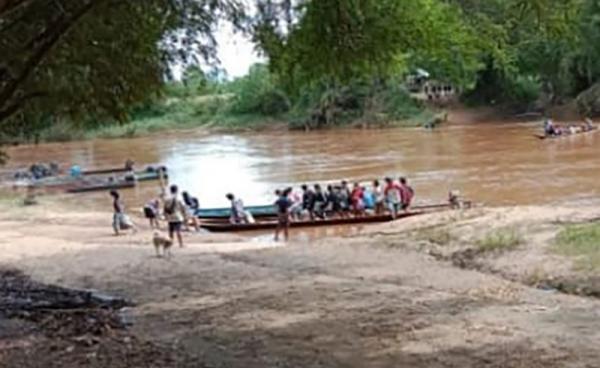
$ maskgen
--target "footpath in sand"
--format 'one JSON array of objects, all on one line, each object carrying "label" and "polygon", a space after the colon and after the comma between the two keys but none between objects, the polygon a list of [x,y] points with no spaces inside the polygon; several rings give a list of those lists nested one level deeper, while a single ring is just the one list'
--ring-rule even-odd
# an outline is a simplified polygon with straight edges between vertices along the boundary
[{"label": "footpath in sand", "polygon": [[[521,367],[598,367],[600,363],[600,301],[594,298],[563,293],[534,281],[533,271],[539,280],[567,279],[574,272],[570,260],[553,255],[543,244],[558,231],[560,221],[588,221],[600,215],[600,209],[539,208],[485,209],[431,215],[367,228],[362,234],[344,238],[330,238],[310,243],[291,243],[285,246],[229,235],[186,234],[186,249],[175,248],[172,260],[157,259],[150,243],[151,232],[145,227],[136,235],[111,236],[110,213],[80,212],[55,202],[28,208],[5,204],[0,216],[0,263],[5,268],[16,268],[40,282],[80,289],[93,289],[129,299],[136,304],[122,312],[131,324],[126,333],[111,331],[91,339],[81,339],[87,332],[75,331],[75,336],[49,336],[41,325],[25,319],[0,319],[0,367],[245,367]],[[525,243],[509,251],[479,252],[471,250],[470,241],[494,227],[519,226],[525,234]]]}]

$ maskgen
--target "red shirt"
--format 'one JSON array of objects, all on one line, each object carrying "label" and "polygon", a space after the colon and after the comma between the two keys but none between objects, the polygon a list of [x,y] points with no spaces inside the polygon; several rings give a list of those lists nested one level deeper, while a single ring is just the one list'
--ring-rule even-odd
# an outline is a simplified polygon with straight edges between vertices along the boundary
[{"label": "red shirt", "polygon": [[353,203],[358,203],[363,197],[363,192],[362,188],[356,188],[355,190],[354,188],[351,194],[351,199]]},{"label": "red shirt", "polygon": [[410,205],[412,201],[413,197],[413,192],[411,188],[407,185],[400,185],[399,188],[400,191],[402,204],[406,205]]}]

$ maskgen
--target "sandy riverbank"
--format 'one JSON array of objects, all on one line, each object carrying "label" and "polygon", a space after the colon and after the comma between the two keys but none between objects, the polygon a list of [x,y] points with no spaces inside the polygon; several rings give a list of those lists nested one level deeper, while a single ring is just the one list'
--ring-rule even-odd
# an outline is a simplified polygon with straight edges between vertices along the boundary
[{"label": "sandy riverbank", "polygon": [[[485,209],[438,214],[370,227],[358,235],[281,246],[230,235],[186,234],[186,249],[174,249],[175,257],[170,261],[155,258],[149,242],[150,230],[144,229],[135,235],[111,236],[110,213],[76,211],[70,201],[46,198],[40,206],[25,208],[4,202],[0,216],[0,264],[20,269],[37,280],[69,287],[96,289],[133,300],[137,305],[126,312],[133,322],[130,332],[139,340],[174,352],[180,357],[171,366],[250,367],[596,367],[599,360],[600,324],[598,313],[600,302],[593,298],[566,294],[547,288],[539,289],[537,281],[588,277],[573,267],[573,260],[552,253],[549,244],[564,222],[581,222],[600,217],[600,208],[546,208],[536,207]],[[11,324],[0,337],[0,365],[10,367],[35,367],[36,333],[18,330],[21,325]],[[526,241],[512,249],[481,253],[468,250],[492,228],[518,227]],[[38,351],[60,357],[61,367],[94,366],[94,355],[85,364],[69,363],[69,351]],[[14,342],[9,328],[17,331],[21,345]],[[150,360],[135,365],[154,366]],[[98,349],[102,351],[104,342],[100,340]]]}]

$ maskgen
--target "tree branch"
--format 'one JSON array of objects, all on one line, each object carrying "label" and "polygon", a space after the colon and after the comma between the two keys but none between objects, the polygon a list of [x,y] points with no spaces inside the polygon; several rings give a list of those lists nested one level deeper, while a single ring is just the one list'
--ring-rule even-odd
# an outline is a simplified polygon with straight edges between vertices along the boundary
[{"label": "tree branch", "polygon": [[5,108],[0,111],[0,122],[8,118],[21,109],[25,103],[36,98],[43,97],[49,95],[45,92],[40,91],[34,92],[23,96],[17,101]]},{"label": "tree branch", "polygon": [[48,29],[45,33],[43,42],[41,42],[39,47],[25,63],[21,73],[7,83],[0,92],[0,112],[4,112],[0,116],[0,121],[13,114],[17,111],[20,106],[19,102],[7,107],[6,106],[13,97],[22,83],[24,83],[35,69],[44,59],[53,47],[61,38],[65,34],[86,14],[103,0],[90,0],[79,9],[73,13],[71,17],[67,19],[63,19]]}]

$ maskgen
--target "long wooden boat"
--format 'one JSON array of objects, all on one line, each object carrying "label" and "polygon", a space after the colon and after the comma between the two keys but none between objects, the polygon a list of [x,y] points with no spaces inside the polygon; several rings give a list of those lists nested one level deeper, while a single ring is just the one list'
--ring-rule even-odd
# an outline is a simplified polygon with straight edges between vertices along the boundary
[{"label": "long wooden boat", "polygon": [[104,182],[92,183],[81,185],[76,185],[70,188],[66,188],[66,192],[71,193],[81,193],[97,191],[115,190],[120,189],[132,188],[136,186],[136,181],[130,181],[120,180],[113,182]]},{"label": "long wooden boat", "polygon": [[[85,170],[80,173],[84,176],[102,175],[121,174],[131,171],[124,167],[114,167],[112,168],[105,168],[101,169]],[[146,165],[145,169],[139,170],[135,170],[136,174],[147,172],[157,172],[162,169],[166,173],[168,170],[166,166],[155,164],[150,165]]]},{"label": "long wooden boat", "polygon": [[85,176],[98,175],[115,174],[128,172],[130,170],[124,167],[113,167],[111,168],[104,168],[100,169],[84,170],[80,173]]},{"label": "long wooden boat", "polygon": [[[157,171],[152,171],[150,172],[140,172],[135,174],[135,177],[127,177],[115,180],[82,181],[84,182],[74,183],[67,187],[66,191],[69,193],[79,193],[96,191],[100,191],[131,188],[135,187],[137,182],[141,182],[154,180],[158,180],[162,174]],[[167,178],[167,174],[165,172],[162,177]]]},{"label": "long wooden boat", "polygon": [[559,135],[536,135],[536,137],[542,140],[551,139],[558,139],[572,136],[577,135],[592,133],[598,130],[598,127],[595,126],[590,129],[582,131],[575,133],[566,132]]},{"label": "long wooden boat", "polygon": [[[447,210],[455,208],[452,204],[446,204],[427,205],[415,207],[407,212],[400,213],[394,218],[389,214],[342,217],[335,217],[323,219],[311,220],[309,219],[289,222],[291,228],[317,227],[343,225],[364,224],[388,222],[414,216]],[[206,219],[202,220],[200,226],[205,229],[214,232],[239,232],[275,229],[278,223],[276,218],[268,218],[258,219],[255,223],[249,224],[232,224],[221,218]],[[470,202],[463,202],[466,204],[470,207]]]}]

